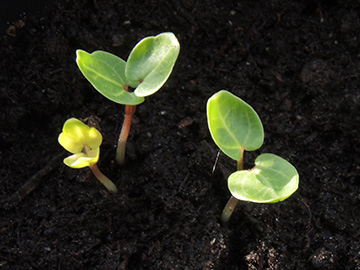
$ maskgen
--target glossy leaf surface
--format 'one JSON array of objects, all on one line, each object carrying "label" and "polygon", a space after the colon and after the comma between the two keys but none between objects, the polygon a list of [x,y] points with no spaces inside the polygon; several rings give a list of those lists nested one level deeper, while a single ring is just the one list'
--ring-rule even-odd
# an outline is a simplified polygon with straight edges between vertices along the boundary
[{"label": "glossy leaf surface", "polygon": [[179,42],[173,33],[168,32],[145,38],[140,41],[134,48],[130,54],[126,64],[125,75],[128,81],[136,81],[140,83],[134,91],[135,94],[140,97],[145,97],[153,94],[161,88],[170,75],[174,66],[180,50]]},{"label": "glossy leaf surface", "polygon": [[207,114],[208,126],[212,137],[217,146],[228,156],[233,159],[239,161],[241,158],[242,153],[241,149],[251,151],[260,148],[264,140],[264,130],[260,118],[251,106],[241,99],[225,90],[221,90],[209,98],[207,105]]},{"label": "glossy leaf surface", "polygon": [[244,170],[235,172],[228,177],[228,186],[232,196],[240,200],[261,203],[273,203],[284,200],[294,193],[298,189],[299,176],[297,171],[294,166],[284,159],[274,154],[261,154],[255,161],[255,167],[250,170]]},{"label": "glossy leaf surface", "polygon": [[82,50],[77,50],[76,52],[77,56],[76,61],[80,70],[87,79],[94,87],[99,92],[107,98],[115,102],[120,104],[137,105],[144,102],[144,98],[136,95],[132,92],[125,91],[124,86],[129,85],[136,87],[133,82],[128,81],[125,76],[125,70],[126,62],[120,58],[110,53],[102,51],[96,51],[90,54]]}]

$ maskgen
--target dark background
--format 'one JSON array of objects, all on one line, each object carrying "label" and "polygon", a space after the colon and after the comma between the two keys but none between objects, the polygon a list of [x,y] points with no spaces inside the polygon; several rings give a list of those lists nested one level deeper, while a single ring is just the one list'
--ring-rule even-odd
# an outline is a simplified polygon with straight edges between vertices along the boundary
[{"label": "dark background", "polygon": [[8,25],[18,20],[27,16],[28,14],[34,16],[40,16],[45,14],[45,10],[50,8],[56,3],[64,2],[66,0],[33,0],[29,1],[25,0],[0,0],[0,30],[2,31],[8,27]]},{"label": "dark background", "polygon": [[[3,30],[0,36],[0,269],[167,269],[217,269],[360,269],[360,161],[360,56],[360,13],[358,1],[251,0],[235,1],[206,0],[202,1],[187,0],[123,1],[70,0],[45,10],[39,15],[28,10],[24,27],[17,29],[10,36]],[[243,99],[255,109],[263,123],[265,131],[264,145],[257,151],[245,153],[244,166],[248,170],[260,153],[274,153],[288,160],[297,168],[300,177],[299,188],[290,198],[275,204],[256,204],[240,201],[227,227],[219,223],[221,212],[229,197],[226,180],[236,167],[235,162],[221,154],[214,174],[212,168],[218,150],[211,138],[206,121],[206,103],[208,98],[220,89],[226,89]],[[124,106],[111,102],[95,91],[76,67],[75,50],[106,50],[125,59],[139,39],[171,30],[179,39],[181,50],[173,72],[162,89],[137,107],[128,141],[126,167],[120,168],[114,163],[115,146],[123,118]],[[109,195],[87,168],[76,170],[66,167],[61,160],[68,154],[56,141],[63,125],[69,117],[93,120],[103,135],[98,167],[119,187],[119,195]],[[7,20],[18,20],[18,15]]]}]

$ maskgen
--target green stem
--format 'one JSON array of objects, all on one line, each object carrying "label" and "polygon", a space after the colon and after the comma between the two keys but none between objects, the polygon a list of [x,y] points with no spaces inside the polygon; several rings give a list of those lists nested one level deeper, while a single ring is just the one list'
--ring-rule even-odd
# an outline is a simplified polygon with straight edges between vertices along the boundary
[{"label": "green stem", "polygon": [[123,124],[120,135],[119,136],[116,154],[116,160],[119,165],[124,165],[125,163],[125,156],[126,144],[130,129],[132,121],[133,116],[136,110],[136,105],[126,105],[125,108],[125,115]]},{"label": "green stem", "polygon": [[229,220],[239,200],[234,197],[232,195],[224,208],[222,212],[221,219],[222,224],[226,224]]},{"label": "green stem", "polygon": [[[233,196],[232,195],[224,208],[222,212],[221,219],[221,221],[223,225],[227,223],[229,220],[233,212],[236,207],[239,200]],[[240,159],[237,163],[237,171],[242,170],[244,169],[243,165],[244,155],[244,148],[241,148],[241,155]]]},{"label": "green stem", "polygon": [[[114,183],[106,176],[100,171],[97,165],[98,164],[94,164],[89,166],[93,173],[96,178],[107,188],[109,192],[113,193],[117,193],[118,191],[118,190]],[[87,153],[90,151],[90,147],[87,145],[84,146],[85,153]]]},{"label": "green stem", "polygon": [[117,187],[114,184],[110,179],[101,172],[96,164],[94,164],[90,166],[90,168],[97,179],[107,188],[109,192],[113,193],[117,193],[118,191]]}]

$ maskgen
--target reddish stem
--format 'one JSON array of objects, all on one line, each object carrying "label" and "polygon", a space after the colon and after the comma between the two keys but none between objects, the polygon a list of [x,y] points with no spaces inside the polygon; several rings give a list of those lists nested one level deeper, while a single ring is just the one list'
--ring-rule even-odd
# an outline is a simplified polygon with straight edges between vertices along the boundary
[{"label": "reddish stem", "polygon": [[[123,124],[120,135],[119,136],[118,143],[117,147],[116,160],[119,165],[124,165],[125,163],[125,156],[126,144],[130,129],[132,121],[133,116],[136,110],[136,105],[126,105],[125,108],[125,115]],[[128,88],[124,89],[127,90],[127,89]]]}]

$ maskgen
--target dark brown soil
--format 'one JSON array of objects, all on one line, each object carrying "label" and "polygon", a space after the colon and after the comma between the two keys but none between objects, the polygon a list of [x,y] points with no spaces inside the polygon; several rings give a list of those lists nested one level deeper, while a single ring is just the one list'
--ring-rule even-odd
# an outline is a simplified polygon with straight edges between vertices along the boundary
[{"label": "dark brown soil", "polygon": [[[1,32],[0,85],[0,153],[1,157],[0,182],[0,269],[360,269],[360,140],[359,136],[360,118],[360,10],[358,1],[295,1],[291,0],[197,1],[101,1],[69,0],[50,9],[42,15],[21,17],[25,25],[14,24],[9,33]],[[285,201],[271,205],[240,202],[227,227],[220,226],[219,216],[229,197],[226,178],[236,167],[233,161],[221,154],[214,175],[211,170],[218,151],[207,129],[205,109],[207,99],[220,89],[227,89],[251,104],[261,117],[265,130],[265,143],[260,150],[245,154],[245,166],[250,169],[258,153],[270,152],[280,155],[295,165],[300,175],[299,191]],[[181,44],[181,51],[173,73],[163,88],[137,108],[127,148],[127,164],[123,169],[114,164],[115,143],[123,120],[124,107],[108,100],[96,92],[78,70],[75,61],[75,49],[91,51],[102,49],[126,58],[131,49],[141,38],[166,31],[174,32]],[[120,191],[118,195],[109,195],[88,169],[72,170],[61,163],[66,151],[56,142],[63,124],[69,117],[97,119],[104,138],[99,165],[100,169],[115,182]]]}]

